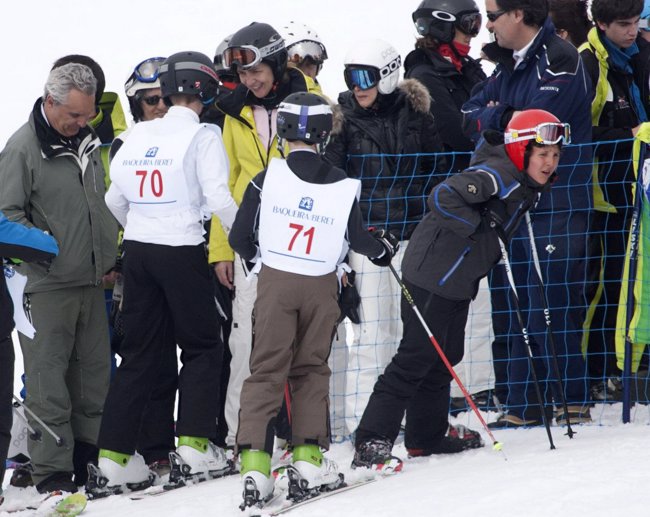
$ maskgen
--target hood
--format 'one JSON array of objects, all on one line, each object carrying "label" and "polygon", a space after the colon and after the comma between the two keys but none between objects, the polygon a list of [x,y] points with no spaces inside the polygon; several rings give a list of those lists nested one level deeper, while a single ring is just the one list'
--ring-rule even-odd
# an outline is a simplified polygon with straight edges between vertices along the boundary
[{"label": "hood", "polygon": [[379,94],[377,103],[380,106],[367,109],[361,108],[357,103],[352,92],[349,90],[341,93],[338,98],[338,105],[333,107],[333,127],[332,134],[335,135],[341,132],[345,117],[353,114],[357,117],[372,117],[401,109],[407,102],[413,111],[425,113],[429,112],[431,104],[431,98],[428,89],[419,81],[415,79],[404,79],[398,86],[395,92],[388,95],[383,95]]}]

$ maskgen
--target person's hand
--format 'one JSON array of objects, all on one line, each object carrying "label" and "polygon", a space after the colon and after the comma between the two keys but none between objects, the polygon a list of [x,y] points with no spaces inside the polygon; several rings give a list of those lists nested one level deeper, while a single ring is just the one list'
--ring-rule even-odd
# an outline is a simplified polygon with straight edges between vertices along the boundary
[{"label": "person's hand", "polygon": [[113,269],[105,275],[102,278],[104,285],[110,284],[114,284],[117,280],[117,279],[120,274],[119,272]]},{"label": "person's hand", "polygon": [[382,229],[376,229],[371,231],[371,235],[381,243],[385,252],[379,257],[368,259],[376,266],[384,267],[389,265],[393,256],[396,254],[399,249],[399,239],[389,231]]},{"label": "person's hand", "polygon": [[233,261],[221,261],[214,264],[215,273],[220,283],[226,287],[231,290],[233,289],[233,281],[234,277],[233,272]]}]

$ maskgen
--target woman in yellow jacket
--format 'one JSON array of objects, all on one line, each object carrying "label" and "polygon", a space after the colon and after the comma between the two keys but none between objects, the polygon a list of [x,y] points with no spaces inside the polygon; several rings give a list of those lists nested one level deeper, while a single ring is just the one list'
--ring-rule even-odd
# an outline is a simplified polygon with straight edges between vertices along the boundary
[{"label": "woman in yellow jacket", "polygon": [[[283,40],[276,30],[268,24],[254,22],[234,33],[223,55],[223,64],[238,74],[241,83],[231,94],[219,101],[217,107],[226,114],[223,132],[223,138],[230,162],[229,187],[235,202],[239,205],[250,180],[267,167],[271,158],[280,156],[276,131],[277,106],[291,93],[302,91],[314,92],[316,86],[313,80],[302,73],[299,69],[287,66],[287,54]],[[212,222],[209,243],[209,261],[213,264],[219,281],[233,291],[233,317],[229,345],[232,356],[230,377],[226,399],[225,414],[228,427],[227,445],[234,445],[238,424],[239,400],[242,383],[249,374],[249,362],[252,340],[252,310],[256,295],[256,279],[253,274],[249,280],[246,266],[229,246],[221,224]]]}]

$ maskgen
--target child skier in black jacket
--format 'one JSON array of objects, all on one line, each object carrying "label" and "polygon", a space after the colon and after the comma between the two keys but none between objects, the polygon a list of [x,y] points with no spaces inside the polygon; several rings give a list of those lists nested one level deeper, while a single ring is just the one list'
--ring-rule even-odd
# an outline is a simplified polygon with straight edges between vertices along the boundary
[{"label": "child skier in black jacket", "polygon": [[[549,188],[555,176],[562,143],[569,141],[569,128],[550,113],[540,110],[526,110],[513,117],[504,136],[496,132],[485,132],[472,158],[469,168],[438,185],[427,199],[430,211],[416,227],[402,262],[403,281],[452,365],[461,361],[464,349],[464,331],[470,302],[476,295],[480,281],[501,258],[497,229],[508,241],[528,210],[533,207],[542,191]],[[402,305],[403,335],[397,353],[378,380],[356,433],[354,466],[390,470],[401,470],[401,461],[390,454],[406,411],[405,445],[411,457],[435,453],[448,428],[448,408],[451,377],[413,311],[403,298]]]}]

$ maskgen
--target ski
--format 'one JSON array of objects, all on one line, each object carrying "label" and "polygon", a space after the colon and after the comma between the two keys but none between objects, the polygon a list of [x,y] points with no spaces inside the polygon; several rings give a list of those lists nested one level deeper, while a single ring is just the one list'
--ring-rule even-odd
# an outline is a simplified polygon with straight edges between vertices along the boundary
[{"label": "ski", "polygon": [[341,493],[346,492],[377,481],[378,478],[370,478],[341,485],[333,490],[319,493],[315,495],[306,495],[304,499],[297,501],[289,499],[280,500],[282,495],[287,494],[287,490],[283,490],[279,495],[273,498],[266,504],[260,508],[254,507],[253,512],[249,514],[249,517],[273,517],[285,514],[295,509]]},{"label": "ski", "polygon": [[160,496],[174,491],[179,488],[187,486],[193,486],[219,480],[232,475],[239,474],[238,470],[233,468],[218,475],[203,480],[195,479],[186,479],[179,483],[155,485],[144,490],[140,491],[134,491],[126,494],[132,501],[141,500],[150,497]]},{"label": "ski", "polygon": [[76,493],[68,496],[56,504],[54,511],[49,514],[49,517],[74,517],[80,514],[85,510],[87,503],[87,499],[85,495],[81,493]]}]

